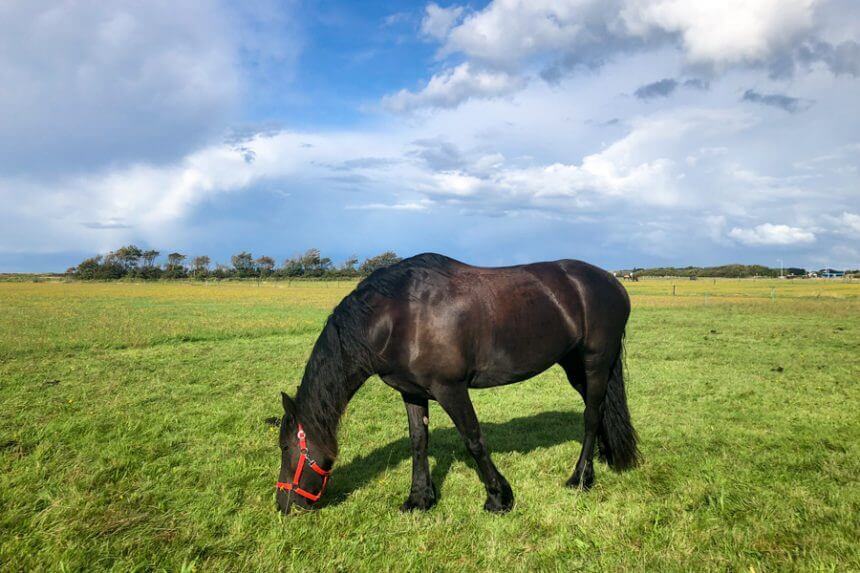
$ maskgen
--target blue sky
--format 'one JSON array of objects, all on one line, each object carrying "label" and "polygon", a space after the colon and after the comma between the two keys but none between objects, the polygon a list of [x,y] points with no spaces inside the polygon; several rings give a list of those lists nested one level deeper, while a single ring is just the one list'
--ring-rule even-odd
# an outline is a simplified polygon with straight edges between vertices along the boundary
[{"label": "blue sky", "polygon": [[739,263],[860,268],[860,5],[849,0],[727,0],[719,3],[675,0],[496,0],[489,2],[332,2],[191,0],[186,2],[40,2],[12,0],[0,10],[0,272],[62,270],[87,256],[132,242],[144,247],[208,255],[220,263],[242,249],[283,259],[315,246],[337,261],[393,249],[402,255],[435,250],[470,262],[490,265],[559,258],[582,258],[607,267]]}]

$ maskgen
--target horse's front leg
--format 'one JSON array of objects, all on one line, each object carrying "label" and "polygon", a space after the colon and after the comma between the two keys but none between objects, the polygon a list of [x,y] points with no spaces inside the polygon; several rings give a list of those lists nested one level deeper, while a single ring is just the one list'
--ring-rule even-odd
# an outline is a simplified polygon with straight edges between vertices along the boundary
[{"label": "horse's front leg", "polygon": [[435,388],[433,394],[435,398],[451,418],[462,437],[469,452],[476,462],[479,474],[487,492],[487,499],[484,506],[485,510],[498,513],[504,513],[510,511],[514,504],[514,498],[512,490],[507,481],[493,463],[480,431],[480,426],[467,389],[466,385],[447,386]]},{"label": "horse's front leg", "polygon": [[401,511],[427,510],[436,504],[438,496],[430,474],[428,455],[429,431],[429,414],[427,398],[404,394],[403,398],[407,412],[412,453],[412,484],[409,497],[401,507]]}]

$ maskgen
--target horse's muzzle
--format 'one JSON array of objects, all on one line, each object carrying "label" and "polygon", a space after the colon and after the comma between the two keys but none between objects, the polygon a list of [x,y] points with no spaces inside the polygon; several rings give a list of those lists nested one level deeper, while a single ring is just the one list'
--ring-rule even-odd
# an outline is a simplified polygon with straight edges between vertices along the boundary
[{"label": "horse's muzzle", "polygon": [[292,506],[292,492],[282,490],[278,490],[276,496],[277,504],[279,511],[286,515],[290,513]]}]

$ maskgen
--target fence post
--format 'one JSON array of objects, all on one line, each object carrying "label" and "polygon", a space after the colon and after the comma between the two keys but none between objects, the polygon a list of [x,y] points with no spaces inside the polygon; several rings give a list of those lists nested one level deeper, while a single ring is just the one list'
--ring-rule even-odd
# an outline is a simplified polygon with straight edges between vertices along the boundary
[{"label": "fence post", "polygon": [[676,286],[674,283],[672,286],[672,296],[675,296],[676,290]]}]

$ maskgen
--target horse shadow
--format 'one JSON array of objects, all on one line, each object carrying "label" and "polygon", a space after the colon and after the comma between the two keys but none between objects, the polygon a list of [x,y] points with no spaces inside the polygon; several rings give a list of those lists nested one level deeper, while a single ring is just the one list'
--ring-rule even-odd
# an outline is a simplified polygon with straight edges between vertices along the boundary
[{"label": "horse shadow", "polygon": [[[486,443],[491,453],[526,453],[572,441],[581,442],[583,437],[583,418],[581,413],[573,412],[552,411],[514,419],[500,423],[481,423],[481,429]],[[335,506],[347,500],[352,493],[361,488],[391,467],[411,458],[411,447],[404,415],[404,437],[391,442],[364,456],[360,456],[337,468],[336,479],[329,485],[327,506]],[[436,462],[431,467],[432,480],[440,491],[454,461],[464,462],[475,468],[474,462],[466,450],[458,431],[452,427],[430,431],[429,457]],[[408,490],[403,492],[405,498]]]}]

